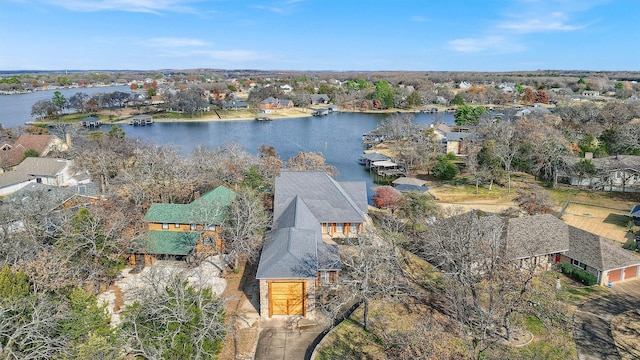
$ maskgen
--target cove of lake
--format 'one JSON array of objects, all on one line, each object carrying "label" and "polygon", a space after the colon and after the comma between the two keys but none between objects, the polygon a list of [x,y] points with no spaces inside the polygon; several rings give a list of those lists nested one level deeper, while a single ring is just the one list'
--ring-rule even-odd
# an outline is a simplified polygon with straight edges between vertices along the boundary
[{"label": "cove of lake", "polygon": [[[129,137],[139,138],[143,141],[162,145],[173,144],[180,147],[182,153],[186,154],[200,144],[212,148],[231,143],[238,143],[255,155],[260,144],[274,146],[280,157],[285,160],[301,151],[310,152],[321,152],[328,163],[336,167],[340,173],[338,181],[365,181],[370,197],[375,186],[373,176],[356,162],[364,149],[361,143],[363,134],[376,128],[388,114],[342,113],[338,112],[326,116],[283,119],[278,119],[267,122],[258,122],[253,120],[161,123],[141,127],[124,124],[120,125]],[[23,126],[26,121],[32,120],[29,114],[32,104],[41,99],[50,99],[54,90],[18,95],[8,95],[0,96],[0,122],[6,127]],[[438,119],[452,125],[454,121],[452,113],[429,114],[415,113],[414,122],[420,124],[428,124]],[[90,88],[101,92],[126,91],[126,87]],[[67,98],[80,91],[89,93],[88,89],[66,89],[63,93]],[[102,125],[101,130],[108,131],[109,125]]]}]

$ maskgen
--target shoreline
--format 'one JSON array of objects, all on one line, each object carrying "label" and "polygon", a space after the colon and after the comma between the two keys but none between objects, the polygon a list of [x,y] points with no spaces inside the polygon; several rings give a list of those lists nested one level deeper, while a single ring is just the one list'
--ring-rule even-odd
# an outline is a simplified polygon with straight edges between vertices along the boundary
[{"label": "shoreline", "polygon": [[[236,116],[229,116],[225,113],[220,117],[214,113],[210,112],[204,116],[193,118],[186,117],[182,118],[177,118],[154,116],[153,123],[187,123],[210,122],[256,121],[257,114],[248,114],[245,112]],[[285,120],[289,119],[313,117],[314,108],[296,108],[292,109],[287,109],[273,110],[273,112],[266,114],[260,114],[268,117],[272,120]],[[112,113],[99,114],[103,125],[119,125],[124,124],[128,125],[131,118],[137,114],[130,113],[125,115],[119,115]],[[349,110],[339,110],[335,112],[353,113],[374,114],[411,113],[420,113],[416,110],[410,110],[391,109],[387,110],[375,110],[371,111]],[[52,126],[58,123],[54,121],[42,121],[34,120],[25,122],[25,125],[33,125],[31,126],[43,125]],[[79,124],[82,120],[67,121],[68,124]],[[102,117],[108,118],[110,116],[117,116],[117,119],[111,120],[106,119],[102,120]]]}]

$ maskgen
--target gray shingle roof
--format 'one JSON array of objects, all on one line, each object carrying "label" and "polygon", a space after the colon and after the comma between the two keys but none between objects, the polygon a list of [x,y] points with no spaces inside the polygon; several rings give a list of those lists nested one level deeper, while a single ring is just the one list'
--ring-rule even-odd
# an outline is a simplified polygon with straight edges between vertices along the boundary
[{"label": "gray shingle roof", "polygon": [[569,251],[565,254],[569,257],[602,271],[612,270],[622,268],[628,266],[640,264],[640,257],[634,253],[623,249],[618,242],[597,235],[568,225],[570,242]]},{"label": "gray shingle roof", "polygon": [[[616,156],[611,156],[599,158],[594,158],[590,160],[597,170],[633,169],[640,172],[640,156],[628,155],[618,155]],[[566,163],[573,166],[585,158],[568,156],[564,158]]]},{"label": "gray shingle roof", "polygon": [[[349,192],[340,184],[324,172],[314,171],[284,171],[275,179],[274,218],[278,217],[292,198],[296,196],[300,196],[318,221],[322,223],[342,222],[357,223],[365,222],[364,212],[361,207],[367,203],[366,196],[366,184],[359,187],[365,191],[358,191],[356,184],[344,183]],[[352,199],[350,195],[357,196],[358,200]]]},{"label": "gray shingle roof", "polygon": [[65,159],[46,158],[36,157],[27,157],[18,165],[16,167],[14,171],[29,175],[55,176],[71,163]]},{"label": "gray shingle roof", "polygon": [[633,265],[640,265],[640,257],[634,253],[623,249],[619,243],[614,240],[608,239],[575,227],[568,225],[561,220],[550,214],[543,214],[510,219],[507,232],[507,256],[512,259],[518,259],[557,253],[563,253],[570,258],[576,260],[601,271],[611,270]]},{"label": "gray shingle roof", "polygon": [[274,218],[274,229],[267,234],[257,270],[256,279],[289,279],[312,278],[317,277],[318,267],[318,245],[322,244],[320,223],[315,218],[303,200],[299,197],[295,197],[278,216]]},{"label": "gray shingle roof", "polygon": [[518,259],[563,252],[569,250],[569,235],[568,226],[561,220],[550,214],[542,214],[544,215],[528,216],[518,218],[510,219],[507,230],[507,257],[514,259]]}]

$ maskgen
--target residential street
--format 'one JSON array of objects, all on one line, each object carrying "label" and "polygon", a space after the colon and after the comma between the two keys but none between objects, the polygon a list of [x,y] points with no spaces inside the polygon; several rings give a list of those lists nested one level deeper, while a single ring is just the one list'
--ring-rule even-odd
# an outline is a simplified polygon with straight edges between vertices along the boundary
[{"label": "residential street", "polygon": [[576,310],[574,317],[574,335],[579,360],[594,360],[599,359],[616,360],[621,358],[612,336],[611,329],[611,321],[614,316],[629,310],[640,307],[640,280],[634,280],[616,284],[614,284],[609,295],[587,301]]}]

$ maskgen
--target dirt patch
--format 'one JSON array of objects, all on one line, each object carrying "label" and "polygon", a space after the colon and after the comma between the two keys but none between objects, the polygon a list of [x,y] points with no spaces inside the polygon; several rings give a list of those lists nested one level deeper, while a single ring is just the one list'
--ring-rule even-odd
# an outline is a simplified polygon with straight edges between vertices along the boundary
[{"label": "dirt patch", "polygon": [[231,272],[224,275],[227,285],[224,292],[221,295],[225,302],[225,308],[228,328],[227,335],[224,342],[222,351],[218,358],[224,360],[253,359],[260,331],[259,322],[258,304],[259,298],[259,287],[258,282],[255,278],[255,266],[248,266],[243,260],[236,272]]},{"label": "dirt patch", "polygon": [[618,348],[620,355],[623,360],[640,359],[640,313],[636,310],[632,310],[613,317],[611,324],[612,335]]}]

